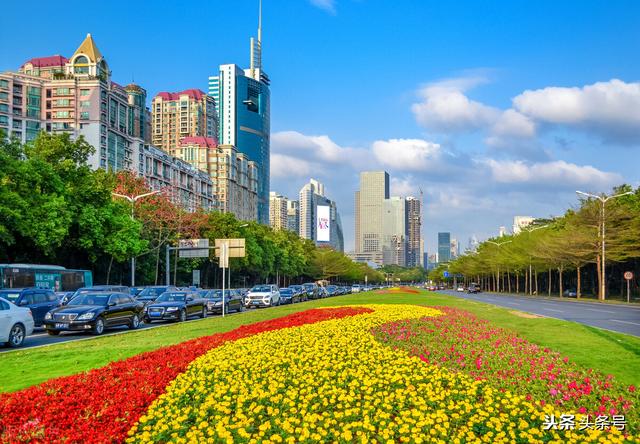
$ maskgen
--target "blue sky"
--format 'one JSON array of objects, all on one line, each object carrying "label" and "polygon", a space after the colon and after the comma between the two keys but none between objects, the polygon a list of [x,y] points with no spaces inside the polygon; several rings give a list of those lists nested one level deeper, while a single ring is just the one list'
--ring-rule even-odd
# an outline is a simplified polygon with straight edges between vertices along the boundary
[{"label": "blue sky", "polygon": [[[264,0],[263,63],[272,80],[272,189],[293,197],[310,176],[322,181],[342,213],[348,248],[353,245],[353,198],[359,170],[386,169],[394,179],[393,190],[401,195],[416,194],[422,187],[427,204],[424,224],[428,250],[433,251],[437,231],[449,231],[465,245],[471,233],[483,238],[496,234],[499,225],[510,226],[513,215],[550,216],[576,203],[574,190],[604,191],[621,181],[639,186],[640,132],[640,25],[640,1],[502,1]],[[4,7],[6,20],[0,30],[0,70],[14,70],[30,57],[72,53],[90,31],[120,84],[136,80],[150,94],[196,87],[206,89],[207,79],[220,63],[248,64],[249,39],[257,26],[257,0],[164,2],[111,1],[107,8],[99,2],[41,2],[25,16],[24,6],[12,1]]]}]

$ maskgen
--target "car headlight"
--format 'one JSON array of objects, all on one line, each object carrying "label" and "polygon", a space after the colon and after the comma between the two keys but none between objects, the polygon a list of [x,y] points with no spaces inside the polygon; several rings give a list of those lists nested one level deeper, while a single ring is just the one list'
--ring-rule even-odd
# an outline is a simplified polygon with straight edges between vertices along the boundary
[{"label": "car headlight", "polygon": [[93,312],[90,312],[82,314],[76,318],[80,321],[86,320],[89,320],[93,318],[95,315],[95,313]]},{"label": "car headlight", "polygon": [[148,307],[146,306],[144,306],[143,311],[146,312],[148,311]]},{"label": "car headlight", "polygon": [[52,312],[47,312],[45,315],[44,319],[47,320],[51,320],[53,317],[51,313]]},{"label": "car headlight", "polygon": [[168,307],[167,310],[167,312],[171,312],[179,310],[178,309],[178,307]]}]

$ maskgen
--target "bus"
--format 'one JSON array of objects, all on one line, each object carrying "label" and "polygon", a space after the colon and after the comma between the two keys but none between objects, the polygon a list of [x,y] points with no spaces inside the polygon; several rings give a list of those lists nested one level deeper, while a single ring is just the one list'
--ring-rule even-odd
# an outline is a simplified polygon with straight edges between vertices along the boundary
[{"label": "bus", "polygon": [[0,289],[9,288],[18,288],[33,287],[46,288],[55,291],[74,291],[82,287],[89,287],[93,285],[93,279],[92,272],[87,270],[66,269],[65,267],[54,265],[22,264],[0,264]]}]

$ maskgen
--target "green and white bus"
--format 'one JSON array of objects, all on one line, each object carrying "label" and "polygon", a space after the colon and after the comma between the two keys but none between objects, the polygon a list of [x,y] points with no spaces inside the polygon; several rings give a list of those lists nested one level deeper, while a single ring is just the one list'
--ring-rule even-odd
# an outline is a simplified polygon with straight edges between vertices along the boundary
[{"label": "green and white bus", "polygon": [[93,279],[92,272],[87,270],[81,270],[67,269],[61,266],[53,265],[23,264],[0,264],[0,289],[9,288],[17,288],[34,287],[45,288],[57,291],[74,291],[82,287],[89,287],[93,285]]}]

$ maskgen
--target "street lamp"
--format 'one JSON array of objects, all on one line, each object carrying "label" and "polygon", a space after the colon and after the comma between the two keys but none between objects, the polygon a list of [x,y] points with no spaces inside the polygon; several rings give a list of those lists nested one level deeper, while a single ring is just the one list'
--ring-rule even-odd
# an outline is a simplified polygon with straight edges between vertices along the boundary
[{"label": "street lamp", "polygon": [[[493,241],[487,240],[486,242],[497,246],[499,247],[501,246],[513,242],[510,240],[498,243]],[[496,281],[496,288],[497,292],[500,292],[500,274],[499,265],[498,267],[498,275]]]},{"label": "street lamp", "polygon": [[[151,192],[145,193],[135,196],[129,196],[113,192],[111,193],[113,196],[125,199],[131,203],[131,221],[135,220],[134,217],[134,210],[135,204],[138,200],[155,194],[160,193],[160,190],[156,190]],[[131,256],[131,287],[135,287],[135,256]]]},{"label": "street lamp", "polygon": [[577,194],[585,196],[588,198],[593,198],[599,200],[601,204],[601,224],[600,228],[601,236],[601,282],[600,290],[601,300],[605,299],[606,283],[605,276],[606,278],[605,269],[605,235],[606,231],[605,216],[605,205],[607,201],[615,198],[633,194],[633,192],[627,192],[616,195],[606,197],[606,195],[596,195],[580,191],[576,191]]}]

